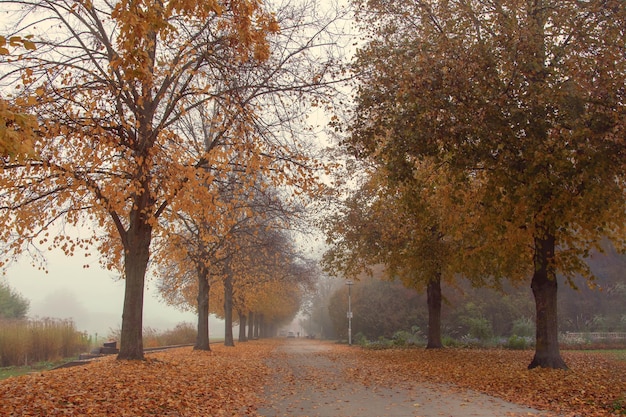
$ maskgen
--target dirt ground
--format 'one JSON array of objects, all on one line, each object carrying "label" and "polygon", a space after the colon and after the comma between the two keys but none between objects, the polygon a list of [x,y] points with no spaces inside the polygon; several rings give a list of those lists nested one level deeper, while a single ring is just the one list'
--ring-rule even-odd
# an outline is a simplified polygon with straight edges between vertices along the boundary
[{"label": "dirt ground", "polygon": [[384,416],[456,417],[461,416],[493,417],[514,416],[548,416],[525,406],[508,403],[499,399],[475,392],[451,390],[444,386],[416,382],[409,384],[404,383],[397,386],[366,386],[349,378],[350,370],[353,365],[349,360],[337,360],[331,355],[334,345],[327,342],[302,339],[288,339],[278,350],[268,364],[273,370],[272,384],[266,387],[265,394],[266,404],[258,410],[260,415],[273,417],[284,416],[308,416],[312,417],[349,416],[367,417]]}]

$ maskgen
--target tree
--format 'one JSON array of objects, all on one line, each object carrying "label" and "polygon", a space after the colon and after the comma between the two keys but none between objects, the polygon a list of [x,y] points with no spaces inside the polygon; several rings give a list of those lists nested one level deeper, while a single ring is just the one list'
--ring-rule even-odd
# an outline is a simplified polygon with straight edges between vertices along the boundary
[{"label": "tree", "polygon": [[7,285],[9,284],[0,283],[0,319],[22,319],[26,317],[29,309],[30,302],[20,294],[16,292]]},{"label": "tree", "polygon": [[583,259],[605,234],[619,246],[624,244],[624,164],[626,115],[624,104],[626,61],[623,51],[626,11],[617,0],[580,2],[541,0],[524,2],[501,0],[486,2],[402,1],[398,2],[356,1],[359,19],[372,39],[356,54],[355,69],[360,82],[355,115],[348,144],[357,155],[384,154],[409,163],[427,156],[459,173],[475,177],[481,186],[481,208],[477,224],[482,234],[494,236],[474,250],[488,250],[503,258],[515,252],[525,259],[536,303],[536,352],[529,367],[566,368],[558,347],[557,310],[557,270],[569,279],[578,272],[593,279]]},{"label": "tree", "polygon": [[339,287],[344,285],[343,280],[318,272],[314,290],[305,294],[305,298],[303,302],[302,310],[308,318],[301,320],[301,325],[306,331],[308,335],[313,336],[319,335],[320,338],[329,339],[335,338],[335,333],[329,312],[329,307],[330,299]]},{"label": "tree", "polygon": [[[221,283],[224,291],[215,293],[216,299],[213,303],[215,315],[225,318],[225,344],[229,346],[235,345],[232,333],[233,319],[233,310],[238,312],[240,318],[245,311],[252,311],[256,317],[263,317],[265,329],[262,335],[269,333],[266,329],[292,320],[299,310],[303,292],[310,286],[313,279],[310,266],[302,262],[295,250],[295,246],[289,235],[281,230],[272,230],[264,224],[256,229],[249,229],[242,235],[237,236],[237,249],[232,251],[224,270],[224,278]],[[219,295],[224,295],[221,301]]]},{"label": "tree", "polygon": [[[162,277],[164,296],[176,300],[179,288],[189,285],[197,289],[199,319],[198,348],[208,349],[208,312],[210,276],[217,282],[228,277],[224,272],[225,264],[238,249],[232,238],[253,222],[277,220],[276,214],[284,216],[282,228],[288,227],[290,212],[307,197],[320,191],[316,176],[321,167],[309,141],[311,128],[303,119],[312,106],[325,102],[332,93],[334,81],[330,76],[334,69],[334,37],[328,28],[340,18],[332,13],[321,15],[314,2],[304,2],[279,5],[274,16],[281,30],[269,38],[268,58],[264,61],[247,61],[230,70],[222,82],[237,92],[226,100],[217,100],[189,111],[181,119],[183,123],[182,131],[197,147],[196,152],[218,148],[230,149],[226,162],[231,168],[224,171],[219,165],[203,164],[198,166],[198,184],[207,174],[212,180],[204,183],[204,191],[189,196],[180,207],[176,202],[169,206],[179,227],[175,227],[177,236],[165,244],[164,257],[190,260],[198,274],[198,283],[184,282],[187,272]],[[255,141],[261,137],[265,147],[259,152]],[[239,129],[244,118],[246,130]],[[209,206],[205,205],[208,198],[214,203]],[[264,218],[255,220],[250,217],[259,215]],[[259,110],[256,114],[243,109]],[[194,201],[192,210],[188,201]],[[248,146],[237,146],[241,142]]]},{"label": "tree", "polygon": [[[210,311],[225,319],[225,345],[233,346],[233,310],[237,311],[239,318],[245,317],[244,312],[256,309],[255,301],[268,290],[268,283],[304,285],[310,278],[305,268],[299,268],[295,263],[298,259],[293,243],[287,232],[290,225],[298,215],[298,208],[289,207],[284,204],[279,193],[259,180],[257,184],[247,187],[245,192],[239,191],[242,187],[233,183],[223,185],[215,197],[221,201],[218,221],[208,222],[181,216],[179,233],[172,236],[163,252],[180,259],[183,267],[167,268],[162,275],[159,288],[167,301],[180,305],[192,305],[197,298],[198,324],[198,339],[196,349],[209,350],[208,335],[208,315]],[[292,305],[291,301],[282,300],[282,306]],[[268,311],[258,311],[269,319]],[[195,271],[196,279],[190,279],[194,274],[187,271]],[[300,306],[296,303],[295,314]]]},{"label": "tree", "polygon": [[[382,337],[391,338],[398,330],[411,331],[418,323],[418,316],[423,314],[417,302],[418,294],[415,290],[406,288],[402,283],[389,281],[379,268],[372,276],[363,276],[351,289],[351,303],[353,315],[352,324],[354,333],[360,333],[372,341]],[[328,307],[335,331],[339,335],[346,337],[348,329],[346,315],[348,303],[348,289],[345,285],[333,294]]]},{"label": "tree", "polygon": [[[113,4],[106,2],[32,0],[16,1],[2,0],[2,8],[33,13],[37,20],[36,26],[27,20],[17,19],[16,37],[28,30],[42,30],[35,38],[38,48],[13,63],[15,70],[7,70],[1,81],[16,88],[14,103],[38,117],[41,140],[36,147],[37,162],[2,164],[0,208],[3,212],[2,239],[9,248],[8,256],[14,256],[32,248],[33,242],[61,248],[70,254],[79,247],[97,246],[106,267],[123,269],[125,291],[119,359],[143,359],[142,324],[144,283],[153,239],[167,234],[157,222],[174,200],[182,207],[187,196],[211,179],[196,182],[196,166],[209,164],[228,169],[224,162],[230,152],[223,149],[189,153],[190,145],[180,133],[181,117],[189,111],[210,101],[233,100],[238,87],[224,82],[225,75],[242,63],[267,60],[269,44],[266,37],[279,31],[275,19],[261,4],[238,1],[223,3],[176,0],[162,1],[124,1]],[[86,226],[94,232],[85,238],[50,229],[61,221],[78,226]],[[234,119],[232,129],[242,132],[255,110],[246,105],[237,108],[238,114],[247,116]],[[32,92],[40,92],[37,103],[24,99]]]},{"label": "tree", "polygon": [[362,187],[351,194],[340,211],[323,222],[329,248],[324,255],[323,260],[327,271],[354,278],[363,271],[372,271],[371,265],[384,265],[384,274],[389,281],[401,280],[406,287],[427,291],[427,302],[429,307],[428,348],[439,348],[443,346],[441,340],[441,308],[442,302],[441,281],[447,254],[456,252],[448,248],[449,244],[444,241],[441,226],[441,220],[430,210],[417,187],[390,183],[384,164],[375,164],[375,169]]},{"label": "tree", "polygon": [[[475,232],[473,215],[476,211],[480,190],[472,178],[451,175],[445,165],[438,166],[425,160],[411,164],[403,163],[398,155],[376,154],[367,157],[368,168],[364,184],[350,194],[339,211],[323,222],[330,248],[324,255],[324,263],[328,269],[353,277],[375,264],[385,265],[385,275],[390,281],[400,280],[406,287],[426,292],[429,318],[427,348],[441,348],[442,281],[453,282],[460,276],[470,279],[474,285],[499,285],[504,268],[496,263],[500,261],[490,253],[473,253],[473,262],[469,262],[467,253],[480,244],[484,238]],[[482,275],[486,265],[491,265],[494,275],[487,277]],[[509,262],[506,269],[509,274],[513,274],[517,263]]]}]

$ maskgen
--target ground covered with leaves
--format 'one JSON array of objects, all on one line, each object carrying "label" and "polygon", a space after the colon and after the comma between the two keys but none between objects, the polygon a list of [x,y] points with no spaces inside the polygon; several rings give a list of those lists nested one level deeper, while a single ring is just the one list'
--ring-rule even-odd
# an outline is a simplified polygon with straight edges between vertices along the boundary
[{"label": "ground covered with leaves", "polygon": [[0,382],[0,416],[207,416],[253,416],[269,370],[263,363],[275,345],[271,343],[252,342],[247,344],[239,344],[236,348],[214,347],[212,352],[194,351],[190,348],[180,348],[146,355],[146,361],[117,361],[113,356],[98,360],[88,365],[50,371],[7,379]]},{"label": "ground covered with leaves", "polygon": [[[0,416],[256,416],[264,401],[264,387],[272,383],[277,371],[267,367],[274,348],[285,341],[276,339],[239,343],[234,349],[216,345],[211,352],[199,352],[183,348],[148,354],[146,361],[116,361],[113,356],[98,360],[89,365],[43,372],[8,379],[0,382]],[[418,383],[443,383],[440,388],[449,391],[451,395],[464,389],[476,390],[514,402],[569,416],[626,416],[626,363],[601,353],[565,352],[563,356],[572,370],[560,371],[537,369],[529,371],[525,368],[533,356],[531,351],[445,349],[438,351],[426,351],[422,349],[397,349],[376,351],[331,344],[326,354],[350,379],[368,385],[407,386]]]},{"label": "ground covered with leaves", "polygon": [[357,356],[357,367],[347,370],[356,378],[367,384],[385,384],[421,381],[448,384],[451,389],[469,389],[499,397],[505,400],[543,410],[553,411],[563,415],[591,417],[600,416],[626,416],[626,362],[600,352],[570,351],[561,354],[571,370],[527,369],[534,352],[528,351],[461,349],[426,350],[420,349],[359,350]]}]

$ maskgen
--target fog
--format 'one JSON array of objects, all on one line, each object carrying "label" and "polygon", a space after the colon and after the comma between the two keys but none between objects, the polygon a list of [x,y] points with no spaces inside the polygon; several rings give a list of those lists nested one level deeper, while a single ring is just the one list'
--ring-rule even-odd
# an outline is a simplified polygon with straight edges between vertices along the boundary
[{"label": "fog", "polygon": [[[124,295],[124,281],[119,279],[119,274],[100,268],[96,259],[81,256],[67,257],[61,253],[51,252],[48,258],[47,272],[30,266],[30,260],[26,258],[4,270],[5,276],[0,278],[30,302],[29,317],[49,317],[61,319],[72,319],[76,324],[77,329],[99,337],[106,337],[111,331],[121,327],[122,308]],[[144,326],[160,330],[170,329],[182,322],[195,324],[197,319],[194,313],[181,311],[174,307],[166,305],[157,294],[155,281],[148,275],[144,303]],[[224,337],[223,321],[212,317],[210,325],[211,336]]]}]

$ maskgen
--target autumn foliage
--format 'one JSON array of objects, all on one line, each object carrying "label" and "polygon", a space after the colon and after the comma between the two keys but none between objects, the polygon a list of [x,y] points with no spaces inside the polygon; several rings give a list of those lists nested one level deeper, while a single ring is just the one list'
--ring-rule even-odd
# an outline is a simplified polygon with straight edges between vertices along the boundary
[{"label": "autumn foliage", "polygon": [[[13,378],[0,382],[0,414],[4,416],[46,415],[135,416],[157,415],[162,416],[257,416],[257,409],[267,404],[268,399],[264,398],[264,387],[274,382],[278,370],[268,367],[266,360],[277,353],[273,351],[282,341],[274,340],[254,341],[231,348],[217,346],[210,352],[181,348],[149,355],[146,361],[116,361],[109,357],[85,366],[57,370]],[[462,396],[465,390],[478,391],[517,403],[560,415],[609,416],[623,413],[626,389],[626,363],[591,352],[565,352],[564,356],[571,367],[570,371],[542,369],[527,370],[524,365],[532,356],[532,351],[478,350],[447,349],[443,350],[401,349],[374,351],[329,344],[328,349],[315,355],[327,355],[344,373],[345,381],[319,380],[328,387],[338,383],[361,383],[367,386],[382,386],[409,389],[417,384],[430,384],[452,396]]]},{"label": "autumn foliage", "polygon": [[[33,30],[34,40],[22,43],[27,52],[15,60],[3,62],[0,84],[11,96],[11,102],[0,102],[0,115],[10,136],[36,129],[38,137],[32,152],[38,157],[12,163],[0,159],[0,241],[2,248],[1,267],[25,255],[43,265],[46,250],[58,248],[69,256],[81,251],[99,251],[102,266],[119,272],[126,282],[119,359],[143,358],[142,331],[144,287],[149,268],[162,262],[170,264],[180,261],[169,252],[158,254],[175,233],[181,213],[209,225],[230,223],[226,214],[241,213],[231,209],[244,200],[247,191],[261,174],[274,186],[312,188],[315,180],[312,170],[317,164],[298,148],[296,136],[282,134],[282,122],[300,117],[301,92],[319,84],[321,75],[312,62],[292,59],[307,67],[307,73],[292,69],[276,71],[298,54],[276,52],[277,45],[292,48],[290,37],[280,37],[279,23],[267,4],[256,1],[124,0],[119,2],[58,0],[2,1],[8,16],[15,17],[14,35],[26,39]],[[21,19],[28,13],[41,13],[40,26],[32,26]],[[10,155],[24,151],[3,148],[16,140],[0,140],[0,152]],[[225,203],[218,197],[223,190],[226,183],[233,197]],[[319,42],[308,42],[297,51],[308,50]],[[286,91],[294,91],[299,84],[300,92],[288,99]],[[271,117],[262,108],[272,108],[278,114]],[[72,232],[81,228],[82,237]]]},{"label": "autumn foliage", "polygon": [[230,350],[218,346],[213,353],[182,348],[150,355],[145,361],[115,361],[111,356],[85,367],[77,367],[57,370],[39,374],[9,379],[1,383],[0,390],[3,400],[0,406],[0,414],[4,416],[58,416],[78,415],[101,416],[189,416],[252,415],[257,404],[268,369],[261,362],[271,349],[272,344],[256,343]]},{"label": "autumn foliage", "polygon": [[626,406],[626,362],[608,359],[605,355],[581,351],[562,352],[571,369],[567,371],[541,368],[529,370],[523,365],[532,358],[532,351],[447,349],[443,350],[392,349],[383,351],[359,350],[356,367],[349,370],[353,377],[367,384],[389,385],[419,381],[451,384],[451,395],[458,395],[464,389],[470,389],[543,410],[548,410],[568,415],[601,416],[620,415]]},{"label": "autumn foliage", "polygon": [[[458,253],[464,268],[480,271],[480,276],[515,279],[507,268],[512,265],[527,269],[524,276],[530,278],[536,306],[536,354],[529,367],[567,368],[559,354],[557,316],[557,272],[570,280],[579,275],[594,279],[585,262],[591,250],[600,250],[600,242],[607,237],[618,247],[624,247],[624,130],[626,126],[624,92],[626,61],[623,54],[625,9],[619,1],[572,2],[547,0],[527,1],[508,0],[460,2],[429,0],[388,2],[355,0],[356,18],[366,35],[353,63],[356,86],[354,117],[345,128],[349,133],[343,144],[347,152],[382,176],[392,180],[390,196],[411,195],[419,202],[433,194],[433,201],[457,208],[446,212],[470,221],[451,222],[443,216],[442,221],[427,223],[435,238],[441,230],[444,247],[460,238]],[[427,250],[414,254],[404,248],[414,241],[417,227],[403,221],[406,238],[398,232],[391,236],[405,245],[387,252],[400,255],[422,256],[445,267],[453,266],[456,257],[436,257],[437,251]],[[450,173],[446,182],[420,189],[413,184],[424,173],[436,173],[435,178],[444,179],[437,170],[442,166]],[[457,223],[449,236],[444,227]],[[473,190],[465,195],[457,189]],[[441,193],[447,187],[455,192]]]}]

